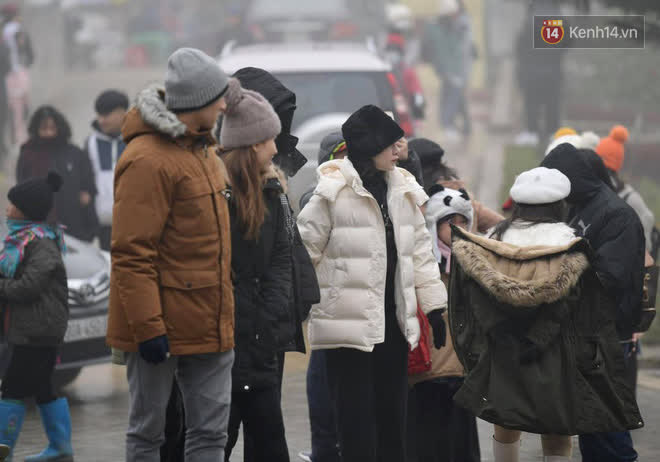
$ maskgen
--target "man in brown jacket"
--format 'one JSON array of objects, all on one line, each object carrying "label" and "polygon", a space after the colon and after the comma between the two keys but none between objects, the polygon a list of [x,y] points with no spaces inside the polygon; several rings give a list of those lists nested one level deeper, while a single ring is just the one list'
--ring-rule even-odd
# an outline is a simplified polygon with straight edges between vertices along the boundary
[{"label": "man in brown jacket", "polygon": [[126,353],[130,400],[130,411],[126,450],[126,461],[158,461],[165,423],[166,409],[175,375],[182,392],[187,422],[186,461],[223,461],[230,404],[234,314],[233,293],[230,276],[231,246],[224,167],[215,153],[214,141],[210,134],[218,115],[226,108],[225,98],[237,90],[237,82],[230,80],[213,59],[196,49],[180,49],[169,58],[164,90],[152,87],[140,93],[123,126],[122,134],[127,146],[116,168],[112,241],[112,274],[107,341],[109,345]]}]

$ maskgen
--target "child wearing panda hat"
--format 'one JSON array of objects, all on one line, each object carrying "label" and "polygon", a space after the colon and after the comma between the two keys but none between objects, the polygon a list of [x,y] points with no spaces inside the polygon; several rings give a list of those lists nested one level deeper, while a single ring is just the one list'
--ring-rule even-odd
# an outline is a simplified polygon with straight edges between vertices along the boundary
[{"label": "child wearing panda hat", "polygon": [[[480,460],[480,454],[476,418],[453,402],[453,396],[463,383],[464,370],[454,350],[447,327],[445,347],[431,349],[431,369],[426,372],[410,376],[409,381],[412,387],[408,425],[412,425],[414,429],[410,434],[414,440],[407,442],[421,460],[459,460],[463,462],[476,462]],[[425,220],[433,241],[433,251],[439,265],[443,281],[448,288],[451,259],[451,223],[468,231],[472,229],[474,218],[473,204],[465,189],[450,189],[438,184],[429,189],[430,198],[426,205]]]}]

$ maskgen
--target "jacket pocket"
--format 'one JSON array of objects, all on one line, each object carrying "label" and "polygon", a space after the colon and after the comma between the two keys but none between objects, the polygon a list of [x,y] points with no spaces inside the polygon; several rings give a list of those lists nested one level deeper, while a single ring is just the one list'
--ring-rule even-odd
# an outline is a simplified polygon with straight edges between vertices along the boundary
[{"label": "jacket pocket", "polygon": [[215,192],[206,177],[199,177],[195,178],[185,178],[177,184],[176,190],[172,204],[170,225],[179,233],[191,236],[205,235],[210,233],[217,232],[216,216],[214,206],[214,196]]},{"label": "jacket pocket", "polygon": [[161,303],[164,321],[167,327],[168,335],[171,339],[187,343],[202,343],[206,339],[218,337],[217,322],[221,302],[220,283],[219,276],[215,271],[193,270],[164,270],[160,272],[161,295]]}]

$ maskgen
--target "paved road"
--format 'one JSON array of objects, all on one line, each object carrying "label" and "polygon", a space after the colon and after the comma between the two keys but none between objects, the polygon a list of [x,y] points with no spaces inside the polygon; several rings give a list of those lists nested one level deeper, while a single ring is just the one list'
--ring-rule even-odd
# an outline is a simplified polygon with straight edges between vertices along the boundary
[{"label": "paved road", "polygon": [[[71,403],[74,434],[73,440],[77,461],[122,461],[124,452],[124,435],[128,406],[125,370],[118,366],[103,365],[86,368],[77,381],[64,390]],[[72,121],[75,140],[82,140],[92,113],[92,102],[97,92],[106,87],[125,88],[133,94],[148,81],[155,80],[161,75],[160,71],[131,72],[125,72],[67,76],[64,80],[52,75],[38,85],[34,103],[49,101],[63,108]],[[501,178],[501,148],[506,140],[487,133],[484,128],[477,125],[475,134],[468,143],[445,144],[448,162],[456,168],[479,199],[491,207],[496,207]],[[298,451],[309,447],[309,429],[305,390],[306,358],[301,355],[293,355],[288,358],[284,387],[283,404],[290,452],[293,461]],[[660,460],[660,375],[646,374],[640,382],[639,401],[647,424],[646,428],[635,432],[634,437],[640,453],[640,461]],[[16,451],[16,461],[41,449],[46,441],[35,410],[31,406]],[[442,134],[436,127],[434,114],[436,85],[432,78],[426,78],[427,90],[430,100],[431,116],[419,133],[437,140],[442,140]],[[541,460],[539,438],[531,435],[524,438],[523,451],[525,460]],[[493,460],[490,448],[491,429],[489,424],[480,421],[480,436],[484,461]],[[242,461],[242,451],[240,445],[231,460]],[[580,460],[577,452],[573,460]],[[487,109],[476,107],[475,111]]]},{"label": "paved road", "polygon": [[[123,460],[124,448],[124,436],[128,406],[125,370],[120,366],[101,365],[85,369],[77,381],[65,389],[65,394],[71,402],[74,436],[73,441],[77,460],[82,462],[93,461],[113,462]],[[305,392],[305,373],[306,359],[301,355],[289,356],[284,386],[283,405],[290,453],[293,461],[299,450],[309,447],[309,431]],[[638,394],[640,406],[646,421],[646,427],[633,433],[642,461],[659,460],[660,454],[660,377],[644,372],[642,382],[647,385],[640,386]],[[16,460],[41,449],[46,440],[35,410],[31,406],[16,451]],[[539,438],[534,435],[526,435],[523,440],[523,458],[528,461],[541,460]],[[483,461],[493,461],[490,445],[491,428],[489,424],[480,421],[479,427]],[[231,460],[242,461],[242,450],[240,444]],[[579,461],[579,451],[574,455],[574,460]]]}]

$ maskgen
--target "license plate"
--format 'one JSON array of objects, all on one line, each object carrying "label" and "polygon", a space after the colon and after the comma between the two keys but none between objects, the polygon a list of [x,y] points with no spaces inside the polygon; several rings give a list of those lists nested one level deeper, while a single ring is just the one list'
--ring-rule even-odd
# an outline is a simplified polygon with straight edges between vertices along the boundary
[{"label": "license plate", "polygon": [[64,339],[65,343],[73,342],[92,338],[105,337],[107,329],[107,315],[100,315],[88,318],[69,320],[68,327]]}]

